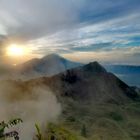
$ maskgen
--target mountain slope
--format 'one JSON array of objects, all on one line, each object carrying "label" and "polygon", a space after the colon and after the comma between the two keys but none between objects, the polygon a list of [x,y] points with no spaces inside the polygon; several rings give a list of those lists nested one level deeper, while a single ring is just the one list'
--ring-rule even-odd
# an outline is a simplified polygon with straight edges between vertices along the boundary
[{"label": "mountain slope", "polygon": [[108,72],[97,62],[93,62],[86,65],[70,69],[53,76],[49,77],[42,77],[34,79],[29,80],[24,82],[20,81],[15,82],[10,81],[10,83],[14,83],[17,84],[18,88],[21,86],[21,90],[23,90],[23,86],[25,88],[24,90],[28,92],[29,87],[43,87],[41,86],[49,87],[57,96],[61,98],[62,97],[66,98],[68,97],[79,101],[103,103],[105,102],[116,103],[123,103],[138,99],[138,96],[134,89],[130,87],[118,78],[113,74]]},{"label": "mountain slope", "polygon": [[82,64],[74,62],[64,59],[64,58],[59,56],[55,54],[51,54],[49,55],[48,55],[40,59],[38,59],[36,58],[26,62],[25,63],[20,65],[16,67],[16,72],[22,75],[32,77],[45,76],[49,76],[57,74],[71,68],[76,67]]},{"label": "mountain slope", "polygon": [[46,86],[50,88],[57,96],[57,97],[61,103],[62,107],[62,113],[60,117],[59,124],[65,128],[69,128],[69,130],[73,130],[79,136],[83,137],[76,140],[80,140],[83,138],[87,140],[137,140],[140,138],[139,132],[140,128],[139,117],[140,119],[140,112],[139,108],[140,106],[139,102],[135,101],[139,98],[138,94],[130,87],[114,75],[112,73],[108,73],[98,62],[94,62],[83,66],[71,69],[57,75],[48,78],[44,77],[32,80],[25,82],[25,85],[32,86]]},{"label": "mountain slope", "polygon": [[109,73],[98,63],[97,62],[93,62],[86,65],[68,70],[67,71],[54,76],[49,78],[44,77],[28,81],[27,80],[27,84],[29,87],[31,83],[32,86],[41,85],[45,85],[51,88],[57,95],[65,97],[70,97],[77,100],[82,100],[94,102],[106,102],[123,103],[137,98],[137,94],[133,89],[123,82],[121,80],[111,73]]},{"label": "mountain slope", "polygon": [[[67,140],[75,139],[73,140],[102,140],[100,139],[109,140],[139,140],[140,136],[139,132],[140,128],[140,124],[139,120],[140,116],[140,104],[138,101],[139,97],[136,91],[137,89],[130,87],[114,75],[112,73],[108,73],[98,62],[94,62],[86,65],[71,69],[53,76],[51,77],[43,77],[30,80],[26,81],[18,81],[10,80],[0,83],[0,86],[6,85],[2,89],[3,93],[7,96],[9,100],[16,102],[16,100],[27,100],[37,98],[36,93],[32,92],[36,89],[39,89],[39,95],[43,94],[47,94],[48,90],[55,94],[58,100],[61,104],[62,112],[56,125],[51,126],[51,128],[43,129],[47,139],[48,134],[58,137],[58,140],[64,138]],[[45,92],[41,93],[41,89],[45,89]],[[43,104],[45,108],[47,104]],[[51,112],[51,106],[49,106]],[[72,134],[68,132],[72,132]]]}]

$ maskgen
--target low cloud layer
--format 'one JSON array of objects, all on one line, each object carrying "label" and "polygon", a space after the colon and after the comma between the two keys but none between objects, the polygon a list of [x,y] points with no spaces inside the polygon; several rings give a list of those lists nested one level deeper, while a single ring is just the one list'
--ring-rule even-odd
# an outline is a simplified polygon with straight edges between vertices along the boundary
[{"label": "low cloud layer", "polygon": [[58,102],[55,96],[49,89],[42,87],[29,87],[27,91],[17,84],[14,83],[4,82],[0,84],[0,120],[8,120],[13,118],[17,118],[19,117],[23,120],[23,124],[22,124],[17,128],[20,133],[21,140],[23,140],[32,139],[35,133],[35,126],[34,128],[35,123],[37,123],[41,125],[42,127],[46,127],[46,125],[48,122],[52,122],[56,121],[61,112],[61,106]]}]

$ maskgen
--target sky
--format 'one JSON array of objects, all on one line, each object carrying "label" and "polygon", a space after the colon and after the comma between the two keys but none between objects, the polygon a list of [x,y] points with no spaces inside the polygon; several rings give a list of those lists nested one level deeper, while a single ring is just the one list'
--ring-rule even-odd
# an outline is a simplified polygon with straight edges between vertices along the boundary
[{"label": "sky", "polygon": [[104,63],[140,65],[140,0],[0,0],[0,57],[3,62],[4,60],[5,54],[4,50],[8,43],[18,43],[23,45],[27,48],[31,50],[31,55],[34,57],[40,57],[46,55],[50,53],[56,53],[74,61],[86,62],[93,61],[98,61]]}]

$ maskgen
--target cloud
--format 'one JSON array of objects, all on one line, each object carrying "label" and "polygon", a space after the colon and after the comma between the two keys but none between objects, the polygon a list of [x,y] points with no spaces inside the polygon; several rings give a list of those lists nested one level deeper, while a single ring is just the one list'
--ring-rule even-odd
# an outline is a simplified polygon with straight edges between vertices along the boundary
[{"label": "cloud", "polygon": [[4,45],[7,40],[6,36],[2,35],[0,35],[0,55],[1,57],[4,53]]},{"label": "cloud", "polygon": [[[88,0],[86,4],[85,5],[84,9],[81,13],[81,21],[89,22],[94,23],[102,22],[104,21],[111,20],[115,18],[123,17],[131,13],[139,11],[139,7],[140,3],[138,0],[131,1],[133,0],[125,0],[123,1],[119,0],[115,2],[114,2],[110,0],[100,0],[96,1]],[[93,3],[93,4],[90,3],[94,2]]]},{"label": "cloud", "polygon": [[49,33],[55,32],[58,30],[65,28],[69,28],[72,24],[76,22],[77,18],[76,19],[77,13],[76,15],[75,9],[72,3],[68,1],[63,0],[57,1],[59,0],[45,0],[47,1],[42,0],[38,1],[39,0],[29,0],[31,1],[26,0],[22,1],[16,0],[11,1],[7,0],[1,1],[0,0],[1,15],[0,13],[1,24],[6,24],[7,31],[9,35],[14,36],[19,36],[28,39],[39,37]]},{"label": "cloud", "polygon": [[45,0],[47,1],[42,0],[38,1],[39,0],[29,0],[31,1],[25,0],[23,1],[19,0],[15,0],[11,1],[7,0],[1,0],[0,3],[0,13],[1,24],[4,25],[9,35],[18,36],[25,37],[23,38],[29,39],[33,38],[40,37],[47,34],[57,32],[57,31],[74,27],[75,29],[77,26],[77,24],[86,23],[90,23],[94,24],[98,22],[101,22],[124,16],[125,15],[139,11],[139,7],[140,3],[138,0],[125,0],[123,1],[119,0],[115,2],[115,3],[109,0],[103,1],[105,0],[97,0],[99,1],[91,0],[76,0],[78,1],[70,0],[72,1],[66,0]]},{"label": "cloud", "polygon": [[99,61],[100,63],[104,63],[119,64],[123,64],[136,65],[140,65],[140,55],[139,57],[137,52],[139,52],[140,51],[140,47],[136,47],[132,48],[133,47],[128,47],[124,48],[113,48],[108,51],[106,50],[96,51],[98,52],[90,51],[84,51],[74,52],[70,54],[64,54],[64,57],[66,57],[72,60],[76,60],[83,63],[86,63],[90,61],[91,62],[95,61]]},{"label": "cloud", "polygon": [[[9,38],[15,38],[19,39],[23,41],[27,47],[29,47],[33,50],[32,53],[38,55],[46,55],[46,53],[58,53],[62,54],[78,52],[83,51],[96,51],[111,50],[115,47],[120,48],[131,46],[132,47],[139,46],[140,44],[139,38],[140,34],[140,17],[139,13],[140,1],[138,0],[119,0],[115,1],[109,0],[69,0],[32,0],[23,0],[11,0],[13,1],[5,0],[0,0],[0,30],[1,34],[5,34]],[[104,44],[109,42],[111,44]]]},{"label": "cloud", "polygon": [[1,81],[0,84],[0,112],[1,112],[0,116],[0,120],[4,120],[7,121],[11,119],[12,118],[20,118],[23,120],[23,124],[18,128],[17,128],[20,135],[21,140],[25,140],[32,139],[35,134],[35,130],[34,128],[35,123],[37,123],[42,127],[46,127],[45,125],[50,122],[56,122],[58,117],[61,113],[61,104],[58,102],[56,97],[54,93],[47,88],[42,85],[41,86],[37,85],[34,87],[25,87],[28,85],[22,85],[23,83],[18,84],[15,82]]},{"label": "cloud", "polygon": [[113,46],[113,42],[104,42],[106,43],[93,44],[86,46],[82,46],[82,45],[81,43],[81,47],[76,47],[70,48],[75,51],[78,51],[83,52],[81,51],[85,52],[86,50],[86,52],[90,51],[88,52],[93,51],[100,51],[106,49],[107,49]]}]

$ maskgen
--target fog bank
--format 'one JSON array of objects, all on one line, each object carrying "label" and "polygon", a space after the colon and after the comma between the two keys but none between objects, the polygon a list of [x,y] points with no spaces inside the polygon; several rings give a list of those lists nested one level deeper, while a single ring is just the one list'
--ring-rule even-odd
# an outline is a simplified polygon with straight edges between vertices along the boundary
[{"label": "fog bank", "polygon": [[35,130],[34,124],[37,123],[44,127],[45,127],[48,122],[53,122],[57,120],[57,118],[61,112],[61,107],[60,103],[58,103],[57,99],[55,96],[49,89],[42,86],[40,87],[28,87],[28,89],[25,88],[20,85],[11,82],[0,82],[0,121],[4,120],[8,120],[14,118],[19,118],[19,117],[23,120],[23,124],[22,124],[16,128],[20,132],[20,136],[21,140],[28,140],[33,138]]}]

